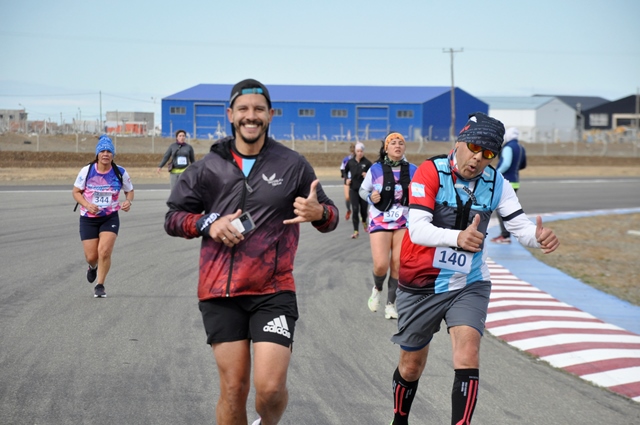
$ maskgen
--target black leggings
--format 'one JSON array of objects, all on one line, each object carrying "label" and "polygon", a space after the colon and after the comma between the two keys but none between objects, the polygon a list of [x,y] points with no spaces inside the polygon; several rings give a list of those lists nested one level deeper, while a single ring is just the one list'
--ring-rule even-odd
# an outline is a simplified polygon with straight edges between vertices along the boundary
[{"label": "black leggings", "polygon": [[368,210],[368,202],[360,197],[358,191],[350,187],[350,198],[352,209],[352,219],[354,231],[358,231],[360,221],[364,223],[364,226],[366,226]]}]

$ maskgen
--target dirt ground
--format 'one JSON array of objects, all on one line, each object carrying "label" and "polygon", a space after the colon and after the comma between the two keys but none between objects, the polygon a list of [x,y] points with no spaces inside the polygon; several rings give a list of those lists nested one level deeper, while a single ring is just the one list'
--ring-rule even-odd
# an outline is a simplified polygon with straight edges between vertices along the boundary
[{"label": "dirt ground", "polygon": [[[640,214],[617,215],[613,220],[604,220],[599,216],[552,222],[548,225],[557,233],[561,241],[561,247],[553,254],[543,255],[537,250],[531,250],[538,259],[586,283],[636,305],[640,304],[640,236],[627,232],[631,230],[640,231]],[[95,138],[60,137],[26,142],[25,137],[16,135],[0,135],[0,185],[72,185],[81,166],[92,160]],[[553,146],[557,151],[536,152],[534,147],[528,147],[528,167],[521,172],[521,178],[550,177],[640,177],[640,159],[635,152],[615,152],[612,146],[606,152],[600,147]],[[171,140],[155,138],[153,154],[149,149],[150,139],[121,139],[117,148],[116,162],[126,168],[135,184],[168,184],[169,178],[165,168],[158,174],[156,168]],[[297,142],[284,143],[303,154],[312,165],[321,180],[339,179],[339,165],[348,149],[348,143]],[[411,145],[406,157],[413,163],[420,164],[426,158],[449,151],[447,144],[437,143],[423,146]],[[207,141],[195,141],[196,159],[203,157],[211,143]],[[379,142],[366,143],[365,155],[372,159],[376,159]],[[579,151],[580,155],[568,155],[567,148]],[[589,155],[588,149],[595,150]]]}]

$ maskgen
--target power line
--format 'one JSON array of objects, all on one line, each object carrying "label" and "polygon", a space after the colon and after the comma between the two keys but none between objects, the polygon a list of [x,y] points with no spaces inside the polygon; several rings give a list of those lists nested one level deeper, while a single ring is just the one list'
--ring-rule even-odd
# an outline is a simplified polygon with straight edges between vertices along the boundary
[{"label": "power line", "polygon": [[76,93],[68,94],[70,93],[62,94],[4,94],[0,93],[0,97],[66,97],[85,96],[94,95],[97,93]]},{"label": "power line", "polygon": [[[166,39],[162,40],[154,39],[119,38],[111,37],[103,37],[92,35],[71,35],[32,33],[13,31],[0,31],[0,36],[43,39],[50,40],[54,39],[68,41],[111,43],[128,44],[157,45],[163,46],[170,45],[185,47],[250,48],[294,49],[315,50],[361,50],[384,51],[436,51],[442,48],[427,46],[416,46],[344,45],[325,45],[297,44],[247,43],[214,42],[187,40]],[[565,50],[521,49],[493,49],[468,47],[467,52],[487,52],[499,54],[509,54],[570,55],[591,56],[597,55],[606,56],[621,56],[636,57],[640,52],[629,49],[623,51]]]}]

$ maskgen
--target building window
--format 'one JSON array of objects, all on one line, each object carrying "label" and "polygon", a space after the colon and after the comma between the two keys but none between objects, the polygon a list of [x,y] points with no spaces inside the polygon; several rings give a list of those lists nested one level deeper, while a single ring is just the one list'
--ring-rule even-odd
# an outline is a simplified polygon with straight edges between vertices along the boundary
[{"label": "building window", "polygon": [[314,117],[315,115],[315,109],[308,108],[310,109],[299,109],[298,114],[298,116],[303,117]]},{"label": "building window", "polygon": [[413,118],[414,116],[414,114],[412,110],[398,110],[397,113],[397,118]]},{"label": "building window", "polygon": [[170,107],[170,114],[175,115],[185,115],[186,113],[186,107]]},{"label": "building window", "polygon": [[589,117],[589,125],[593,127],[608,127],[609,125],[609,119],[608,114],[590,114]]},{"label": "building window", "polygon": [[346,117],[348,116],[347,111],[346,109],[332,109],[331,112],[331,117]]},{"label": "building window", "polygon": [[282,109],[280,108],[274,108],[274,117],[277,116],[282,116],[283,114]]}]

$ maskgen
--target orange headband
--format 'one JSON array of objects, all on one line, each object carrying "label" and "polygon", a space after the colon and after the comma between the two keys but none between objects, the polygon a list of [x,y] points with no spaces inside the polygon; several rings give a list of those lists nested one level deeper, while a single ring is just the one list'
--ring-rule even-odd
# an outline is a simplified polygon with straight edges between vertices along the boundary
[{"label": "orange headband", "polygon": [[384,150],[386,151],[390,142],[392,138],[398,138],[404,142],[405,142],[405,140],[401,133],[394,132],[392,133],[390,133],[385,139],[384,146]]}]

